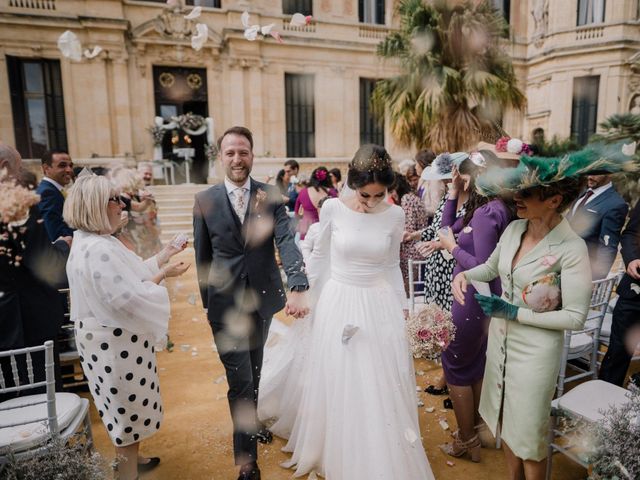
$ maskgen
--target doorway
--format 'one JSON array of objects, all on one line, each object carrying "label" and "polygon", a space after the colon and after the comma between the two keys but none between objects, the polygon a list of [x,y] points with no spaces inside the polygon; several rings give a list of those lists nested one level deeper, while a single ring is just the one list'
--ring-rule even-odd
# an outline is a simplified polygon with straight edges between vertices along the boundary
[{"label": "doorway", "polygon": [[[153,66],[153,71],[155,106],[156,116],[162,117],[167,124],[172,117],[190,113],[208,118],[207,78],[205,69],[194,68]],[[191,181],[195,183],[207,183],[208,163],[205,152],[206,138],[206,133],[194,136],[180,129],[168,131],[163,140],[163,158],[168,158],[179,163],[185,162],[183,158],[177,156],[173,150],[177,148],[193,148],[195,152],[190,171]]]}]

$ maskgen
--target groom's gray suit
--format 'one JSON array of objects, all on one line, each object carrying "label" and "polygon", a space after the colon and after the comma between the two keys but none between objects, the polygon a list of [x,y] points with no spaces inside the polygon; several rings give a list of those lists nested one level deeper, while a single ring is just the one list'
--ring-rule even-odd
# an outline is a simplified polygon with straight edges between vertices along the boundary
[{"label": "groom's gray suit", "polygon": [[224,182],[196,194],[194,209],[194,243],[199,286],[204,308],[208,309],[208,317],[221,360],[225,367],[229,387],[228,396],[234,427],[234,453],[237,465],[243,465],[257,459],[256,433],[259,428],[256,412],[258,390],[264,347],[272,315],[285,307],[286,294],[276,262],[274,244],[278,248],[290,288],[308,286],[304,272],[302,255],[295,244],[290,222],[278,191],[274,187],[250,179],[250,199],[243,224],[233,209]]}]

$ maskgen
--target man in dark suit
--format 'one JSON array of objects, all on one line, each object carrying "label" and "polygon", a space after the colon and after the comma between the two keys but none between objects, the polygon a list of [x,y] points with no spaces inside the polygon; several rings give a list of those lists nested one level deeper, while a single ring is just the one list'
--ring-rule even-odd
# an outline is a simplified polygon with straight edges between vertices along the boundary
[{"label": "man in dark suit", "polygon": [[[47,340],[53,340],[56,347],[54,351],[56,362],[56,378],[57,388],[61,389],[56,337],[64,318],[62,298],[57,289],[66,284],[65,266],[72,237],[60,238],[53,244],[50,240],[35,205],[30,211],[26,221],[20,228],[14,228],[15,236],[0,237],[0,246],[11,250],[11,254],[0,255],[0,333],[0,350],[4,350],[41,345]],[[10,178],[17,178],[20,172],[21,160],[19,153],[11,147],[0,144],[0,169],[6,169]],[[34,371],[37,379],[44,380],[44,352],[33,354]],[[7,365],[3,365],[6,379],[13,377]],[[19,366],[21,376],[25,375],[24,364]],[[8,227],[3,224],[2,231]]]},{"label": "man in dark suit", "polygon": [[626,228],[622,234],[621,245],[622,243],[621,253],[626,267],[626,271],[617,289],[619,297],[613,312],[612,327],[609,347],[602,363],[599,375],[601,379],[619,386],[623,385],[633,352],[636,347],[640,342],[640,203],[638,203],[633,210]]},{"label": "man in dark suit", "polygon": [[[259,425],[256,410],[264,344],[267,338],[272,315],[285,307],[285,311],[295,317],[304,316],[308,311],[305,292],[308,288],[308,282],[304,272],[302,255],[296,246],[281,196],[275,188],[254,180],[249,176],[253,165],[253,140],[251,132],[243,127],[232,127],[226,131],[218,141],[221,162],[226,174],[224,182],[196,194],[194,209],[194,243],[199,284],[203,305],[207,313],[221,361],[225,367],[229,386],[228,397],[234,428],[233,440],[235,461],[240,467],[239,480],[260,480],[260,472],[257,465],[257,441],[270,442],[270,433]],[[278,248],[288,281],[289,293],[285,292],[275,258],[274,243]]]},{"label": "man in dark suit", "polygon": [[68,153],[60,150],[46,151],[42,158],[42,167],[44,176],[37,189],[37,193],[42,197],[38,206],[46,228],[49,237],[52,242],[61,237],[72,236],[73,231],[64,221],[62,217],[62,213],[64,202],[63,188],[71,182],[73,171],[73,164]]},{"label": "man in dark suit", "polygon": [[599,279],[604,278],[608,275],[617,254],[621,231],[624,225],[628,211],[628,206],[624,200],[614,189],[611,180],[611,175],[588,175],[587,180],[588,188],[584,194],[576,200],[569,210],[567,218],[575,232],[586,242],[590,257],[593,279]]}]

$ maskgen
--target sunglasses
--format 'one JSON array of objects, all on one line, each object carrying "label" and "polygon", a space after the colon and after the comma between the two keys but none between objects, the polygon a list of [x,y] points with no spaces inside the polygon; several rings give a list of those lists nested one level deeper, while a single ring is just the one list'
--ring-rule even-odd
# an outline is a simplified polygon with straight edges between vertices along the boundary
[{"label": "sunglasses", "polygon": [[115,196],[109,197],[108,200],[110,202],[120,203],[120,196],[116,195]]}]

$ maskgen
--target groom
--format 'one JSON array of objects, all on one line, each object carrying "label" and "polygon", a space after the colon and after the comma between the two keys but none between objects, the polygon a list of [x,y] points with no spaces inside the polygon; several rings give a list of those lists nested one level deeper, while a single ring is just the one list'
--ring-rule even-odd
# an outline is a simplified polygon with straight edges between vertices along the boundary
[{"label": "groom", "polygon": [[[229,386],[228,397],[234,428],[233,440],[235,461],[240,467],[239,480],[260,480],[260,472],[257,465],[257,439],[266,444],[271,441],[271,434],[258,423],[256,410],[264,344],[267,338],[272,315],[285,307],[285,312],[295,317],[302,317],[308,313],[305,292],[308,288],[308,281],[304,273],[302,256],[296,245],[281,196],[275,188],[254,180],[249,176],[253,165],[253,136],[247,128],[238,126],[228,129],[218,140],[219,155],[225,172],[225,181],[197,194],[194,207],[194,243],[199,286],[204,307],[207,313],[221,361],[225,368]],[[274,242],[278,249],[287,278],[290,291],[285,293],[275,256]]]}]

